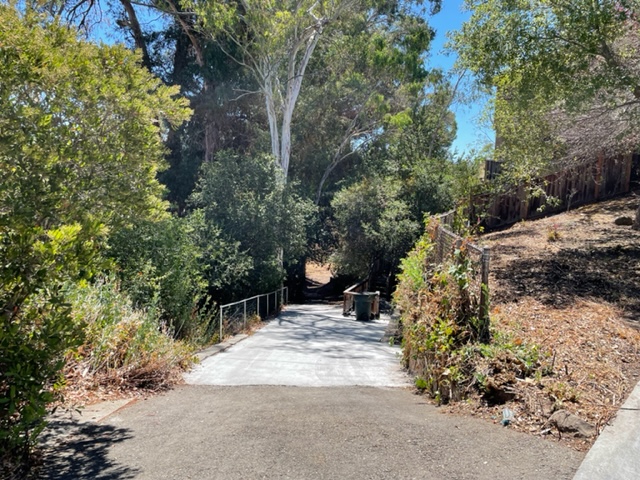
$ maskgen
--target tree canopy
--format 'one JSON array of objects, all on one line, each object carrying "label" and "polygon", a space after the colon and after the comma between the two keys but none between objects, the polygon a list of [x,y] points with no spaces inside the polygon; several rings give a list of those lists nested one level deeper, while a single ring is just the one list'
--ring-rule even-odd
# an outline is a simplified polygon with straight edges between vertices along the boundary
[{"label": "tree canopy", "polygon": [[[545,141],[555,138],[568,146],[568,153],[579,156],[596,155],[598,150],[628,150],[638,145],[637,119],[640,112],[640,85],[638,47],[638,16],[640,6],[636,0],[568,1],[544,0],[528,0],[520,1],[490,0],[486,2],[468,1],[467,6],[472,12],[471,18],[453,39],[462,63],[476,74],[485,87],[497,89],[496,126],[499,137],[504,131],[507,146],[518,143],[518,135],[510,136],[509,131],[517,130],[527,138],[526,142],[535,149],[535,136]],[[531,126],[540,126],[537,136],[528,135]],[[526,121],[532,111],[537,122]],[[517,122],[522,122],[522,128],[517,128]]]}]

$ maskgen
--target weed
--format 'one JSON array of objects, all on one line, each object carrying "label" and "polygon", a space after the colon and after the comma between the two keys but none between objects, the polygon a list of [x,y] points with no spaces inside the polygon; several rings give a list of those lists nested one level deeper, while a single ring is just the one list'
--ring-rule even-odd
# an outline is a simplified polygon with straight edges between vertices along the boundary
[{"label": "weed", "polygon": [[558,225],[557,224],[553,224],[547,231],[547,241],[552,242],[553,242],[557,241],[561,239],[561,235],[558,229]]},{"label": "weed", "polygon": [[132,387],[154,389],[163,388],[172,384],[180,372],[191,364],[193,348],[183,342],[174,340],[171,331],[164,322],[160,321],[160,314],[157,308],[142,310],[134,308],[129,297],[121,291],[113,278],[104,278],[92,284],[71,285],[67,287],[73,321],[85,324],[85,342],[78,350],[69,353],[67,370],[72,370],[79,365],[91,376],[95,384],[107,384],[128,385]]},{"label": "weed", "polygon": [[[428,224],[427,232],[420,240],[416,247],[403,262],[395,300],[401,312],[403,360],[404,365],[416,375],[416,387],[432,396],[439,403],[461,400],[473,388],[485,394],[489,387],[494,390],[504,384],[506,378],[525,378],[541,372],[541,353],[538,346],[528,344],[521,338],[515,337],[494,329],[489,332],[489,322],[481,319],[483,310],[488,311],[487,305],[481,306],[477,288],[471,283],[475,272],[464,241],[444,264],[435,264],[433,228]],[[497,398],[504,396],[497,392]]]},{"label": "weed", "polygon": [[551,398],[553,398],[556,403],[561,404],[565,402],[571,402],[576,403],[579,399],[579,393],[577,389],[563,382],[554,382],[553,384],[547,385],[545,389]]},{"label": "weed", "polygon": [[427,389],[428,385],[427,381],[424,378],[420,377],[416,377],[414,382],[417,389],[423,391],[426,389]]}]

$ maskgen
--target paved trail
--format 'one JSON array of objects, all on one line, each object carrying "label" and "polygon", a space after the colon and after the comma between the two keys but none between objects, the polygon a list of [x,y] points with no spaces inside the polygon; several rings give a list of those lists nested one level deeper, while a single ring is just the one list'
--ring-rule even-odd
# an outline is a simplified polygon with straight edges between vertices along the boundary
[{"label": "paved trail", "polygon": [[338,307],[326,305],[291,306],[265,328],[258,331],[252,336],[220,354],[208,358],[185,377],[188,383],[206,385],[278,385],[328,387],[333,386],[365,386],[392,387],[407,386],[409,378],[402,371],[398,360],[399,348],[381,342],[387,321],[359,322],[352,317],[344,317]]},{"label": "paved trail", "polygon": [[98,425],[82,427],[61,446],[54,462],[46,466],[48,478],[127,479],[562,479],[571,479],[583,456],[551,441],[546,441],[479,420],[446,415],[406,388],[408,378],[399,372],[396,354],[398,350],[378,342],[384,329],[384,323],[361,324],[341,317],[339,310],[323,306],[290,307],[284,315],[248,339],[209,359],[187,376],[189,384],[121,410]]}]

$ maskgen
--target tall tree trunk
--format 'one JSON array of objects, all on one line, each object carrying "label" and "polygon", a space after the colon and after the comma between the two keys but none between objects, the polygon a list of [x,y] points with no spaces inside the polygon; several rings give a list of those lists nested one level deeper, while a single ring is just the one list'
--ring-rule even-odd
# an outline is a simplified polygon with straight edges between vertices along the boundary
[{"label": "tall tree trunk", "polygon": [[291,126],[293,113],[300,93],[303,78],[308,64],[318,42],[321,34],[321,26],[318,29],[313,31],[309,37],[300,44],[300,48],[304,47],[304,53],[298,66],[297,61],[298,49],[293,49],[289,56],[288,75],[288,80],[286,96],[283,106],[283,115],[280,148],[280,164],[284,174],[285,182],[288,176],[291,148]]},{"label": "tall tree trunk", "polygon": [[120,1],[124,8],[128,18],[128,22],[134,41],[136,48],[141,49],[143,64],[150,72],[152,67],[152,63],[148,51],[147,45],[143,35],[141,27],[134,9],[130,1],[128,0],[120,0]]},{"label": "tall tree trunk", "polygon": [[263,91],[265,98],[266,109],[270,132],[272,150],[272,154],[278,166],[281,168],[281,162],[280,141],[278,127],[278,117],[275,105],[275,96],[276,94],[274,90],[273,79],[270,73],[268,73],[264,79]]}]

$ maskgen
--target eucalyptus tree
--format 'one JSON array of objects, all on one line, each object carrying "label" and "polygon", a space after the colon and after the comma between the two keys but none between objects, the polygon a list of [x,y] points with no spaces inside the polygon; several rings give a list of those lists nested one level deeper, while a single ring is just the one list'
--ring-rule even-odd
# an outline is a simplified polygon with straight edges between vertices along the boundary
[{"label": "eucalyptus tree", "polygon": [[337,271],[360,277],[386,275],[387,291],[391,290],[400,260],[407,252],[419,234],[421,223],[425,214],[445,211],[454,205],[458,171],[448,152],[455,135],[456,126],[453,114],[449,109],[453,86],[441,75],[432,71],[428,88],[415,97],[409,109],[389,118],[393,125],[384,125],[383,131],[362,154],[362,162],[359,174],[352,183],[344,185],[334,196],[332,202],[336,226],[336,248],[332,260]]},{"label": "eucalyptus tree", "polygon": [[364,12],[342,19],[334,25],[331,41],[321,44],[312,63],[305,92],[301,96],[301,104],[294,131],[295,136],[300,139],[294,147],[293,155],[297,162],[294,168],[296,174],[304,173],[317,203],[321,200],[322,193],[329,178],[340,179],[334,172],[366,150],[380,136],[388,134],[407,118],[407,113],[424,87],[428,74],[425,63],[433,32],[423,19],[410,12],[399,10],[393,14],[373,15]]},{"label": "eucalyptus tree", "polygon": [[[352,0],[333,1],[317,0],[268,0],[215,3],[193,0],[188,3],[198,15],[205,29],[215,38],[231,39],[238,49],[230,53],[253,77],[263,98],[269,129],[272,154],[283,173],[285,181],[288,177],[292,150],[292,122],[308,67],[319,43],[324,38],[329,42],[341,33],[339,28],[344,19],[363,17],[367,24],[383,23],[416,6],[415,2]],[[434,8],[440,3],[434,2]],[[412,45],[405,45],[410,50]]]},{"label": "eucalyptus tree", "polygon": [[291,125],[293,115],[307,67],[315,49],[326,28],[341,15],[356,7],[358,0],[347,0],[338,2],[319,0],[264,0],[215,3],[195,0],[186,3],[195,11],[206,30],[215,38],[231,39],[237,49],[229,54],[248,70],[256,82],[264,100],[271,142],[271,152],[286,180],[288,176],[291,150]]}]

